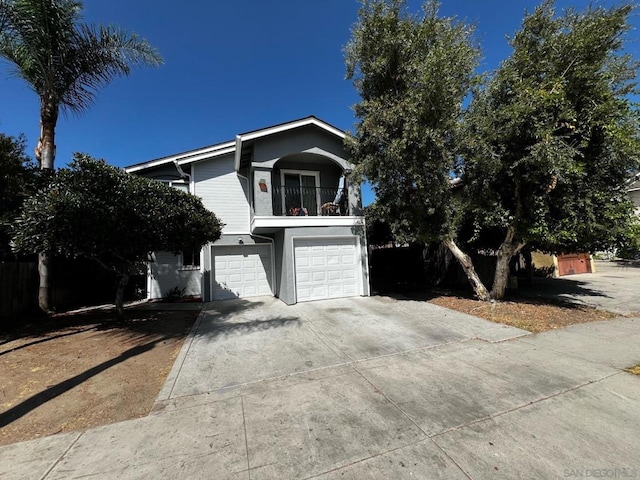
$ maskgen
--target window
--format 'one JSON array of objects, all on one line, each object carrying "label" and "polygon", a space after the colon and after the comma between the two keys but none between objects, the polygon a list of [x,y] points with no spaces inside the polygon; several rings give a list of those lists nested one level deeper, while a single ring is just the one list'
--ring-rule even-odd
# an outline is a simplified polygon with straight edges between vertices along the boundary
[{"label": "window", "polygon": [[281,176],[282,194],[283,214],[288,215],[296,215],[291,212],[304,212],[309,215],[317,215],[320,202],[319,191],[319,182],[320,184],[319,172],[308,171],[281,170]]},{"label": "window", "polygon": [[200,250],[194,249],[188,249],[181,252],[182,264],[183,267],[192,268],[200,268]]},{"label": "window", "polygon": [[174,180],[160,179],[157,181],[159,181],[173,188],[183,191],[187,193],[190,193],[189,182],[185,180],[179,179],[181,180]]},{"label": "window", "polygon": [[185,180],[181,180],[179,181],[173,181],[169,182],[170,186],[179,190],[189,193],[189,184],[184,181]]}]

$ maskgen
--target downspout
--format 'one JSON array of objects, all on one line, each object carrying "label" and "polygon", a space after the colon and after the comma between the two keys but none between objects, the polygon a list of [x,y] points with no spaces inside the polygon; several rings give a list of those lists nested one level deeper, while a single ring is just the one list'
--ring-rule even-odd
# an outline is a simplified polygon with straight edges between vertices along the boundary
[{"label": "downspout", "polygon": [[189,181],[190,183],[191,179],[191,175],[184,172],[181,167],[175,159],[173,162],[176,169],[183,180],[186,179],[190,180]]}]

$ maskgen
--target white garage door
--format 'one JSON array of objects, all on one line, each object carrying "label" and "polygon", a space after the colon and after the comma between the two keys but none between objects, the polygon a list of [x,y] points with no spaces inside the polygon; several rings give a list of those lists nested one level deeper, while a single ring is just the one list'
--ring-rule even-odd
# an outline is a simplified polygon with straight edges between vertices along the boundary
[{"label": "white garage door", "polygon": [[269,295],[273,295],[271,286],[272,276],[270,250],[269,245],[249,245],[245,246],[212,246],[212,261],[213,299],[218,300]]},{"label": "white garage door", "polygon": [[361,295],[360,280],[360,262],[357,254],[358,250],[356,246],[357,237],[339,238],[294,239],[294,248],[296,283],[296,293],[298,302],[323,299]]}]

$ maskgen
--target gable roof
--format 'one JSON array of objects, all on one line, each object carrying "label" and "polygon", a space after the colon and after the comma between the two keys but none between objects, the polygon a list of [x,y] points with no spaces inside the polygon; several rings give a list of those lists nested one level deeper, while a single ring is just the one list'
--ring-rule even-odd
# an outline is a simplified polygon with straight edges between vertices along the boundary
[{"label": "gable roof", "polygon": [[132,173],[172,163],[181,166],[201,160],[231,153],[235,153],[235,168],[237,172],[240,168],[240,164],[243,152],[243,146],[252,141],[272,135],[311,125],[319,128],[342,139],[346,138],[346,133],[330,124],[321,120],[314,116],[309,116],[304,118],[236,135],[235,140],[220,143],[205,147],[136,164],[125,167],[125,172]]}]

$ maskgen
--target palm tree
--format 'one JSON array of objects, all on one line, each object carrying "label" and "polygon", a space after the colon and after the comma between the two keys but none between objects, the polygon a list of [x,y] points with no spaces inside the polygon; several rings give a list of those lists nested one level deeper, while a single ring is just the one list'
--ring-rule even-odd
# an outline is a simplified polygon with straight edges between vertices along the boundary
[{"label": "palm tree", "polygon": [[[8,61],[14,68],[15,75],[27,82],[40,99],[40,136],[34,153],[41,169],[53,169],[55,158],[55,130],[60,108],[79,114],[90,106],[99,90],[109,84],[115,77],[128,75],[132,67],[142,65],[158,66],[162,63],[161,57],[151,45],[134,34],[130,34],[116,27],[81,23],[82,2],[75,0],[0,0],[0,56]],[[39,258],[40,286],[39,299],[40,308],[50,312],[48,258],[47,253],[40,253]]]}]

